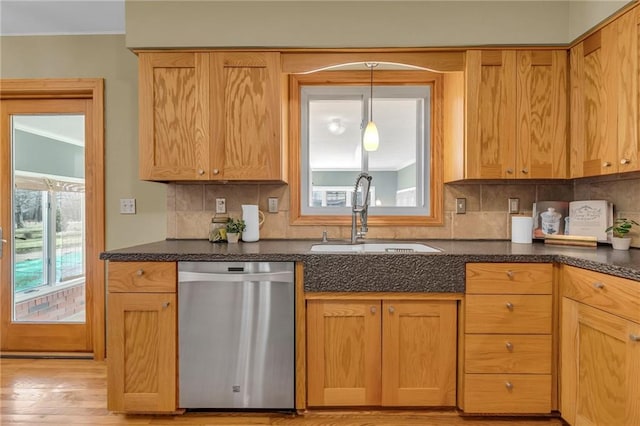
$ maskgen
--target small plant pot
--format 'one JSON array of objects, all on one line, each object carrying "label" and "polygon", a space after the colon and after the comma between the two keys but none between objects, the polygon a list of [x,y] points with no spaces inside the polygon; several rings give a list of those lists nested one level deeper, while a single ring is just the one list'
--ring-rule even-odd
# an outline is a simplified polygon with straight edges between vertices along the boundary
[{"label": "small plant pot", "polygon": [[231,233],[227,232],[227,237],[228,243],[238,243],[240,235],[239,233]]},{"label": "small plant pot", "polygon": [[612,245],[613,249],[618,250],[629,250],[631,242],[631,238],[629,237],[612,237]]}]

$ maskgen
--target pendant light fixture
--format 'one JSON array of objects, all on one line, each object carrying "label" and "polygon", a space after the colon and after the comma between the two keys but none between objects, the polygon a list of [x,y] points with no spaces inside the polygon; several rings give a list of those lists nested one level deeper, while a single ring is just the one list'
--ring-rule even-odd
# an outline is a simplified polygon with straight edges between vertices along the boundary
[{"label": "pendant light fixture", "polygon": [[363,140],[363,146],[366,151],[376,151],[379,146],[379,134],[376,126],[373,120],[373,69],[379,64],[374,62],[366,62],[364,65],[370,69],[370,98],[369,121],[365,129]]}]

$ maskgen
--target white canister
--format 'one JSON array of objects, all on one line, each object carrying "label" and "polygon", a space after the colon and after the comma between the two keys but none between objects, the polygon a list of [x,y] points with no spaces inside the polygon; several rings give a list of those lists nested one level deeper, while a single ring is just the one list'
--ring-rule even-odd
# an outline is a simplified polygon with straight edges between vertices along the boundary
[{"label": "white canister", "polygon": [[259,240],[259,229],[260,225],[264,222],[264,216],[263,212],[259,210],[257,205],[242,205],[242,219],[244,220],[246,227],[242,234],[242,240],[245,242],[254,242]]},{"label": "white canister", "polygon": [[532,244],[533,221],[532,217],[526,216],[512,216],[511,233],[511,240],[513,243]]}]

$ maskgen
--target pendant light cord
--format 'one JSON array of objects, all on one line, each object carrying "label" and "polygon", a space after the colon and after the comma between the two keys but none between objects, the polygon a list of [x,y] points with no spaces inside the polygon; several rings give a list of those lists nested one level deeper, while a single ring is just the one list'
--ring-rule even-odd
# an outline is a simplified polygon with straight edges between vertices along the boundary
[{"label": "pendant light cord", "polygon": [[373,123],[373,73],[374,63],[369,63],[370,69],[370,117],[369,121]]}]

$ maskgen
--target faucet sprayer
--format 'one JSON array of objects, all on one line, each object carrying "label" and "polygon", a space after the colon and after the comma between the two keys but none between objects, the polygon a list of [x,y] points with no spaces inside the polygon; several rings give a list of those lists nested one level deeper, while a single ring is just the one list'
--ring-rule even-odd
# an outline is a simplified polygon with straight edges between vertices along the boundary
[{"label": "faucet sprayer", "polygon": [[[356,180],[352,200],[352,222],[351,243],[355,244],[359,238],[364,238],[368,229],[367,225],[368,209],[370,194],[370,188],[372,177],[368,174],[363,172],[359,174]],[[358,189],[361,185],[362,197],[362,204],[358,205]],[[360,231],[356,231],[357,225],[357,214],[360,213],[360,220],[361,224]]]}]

